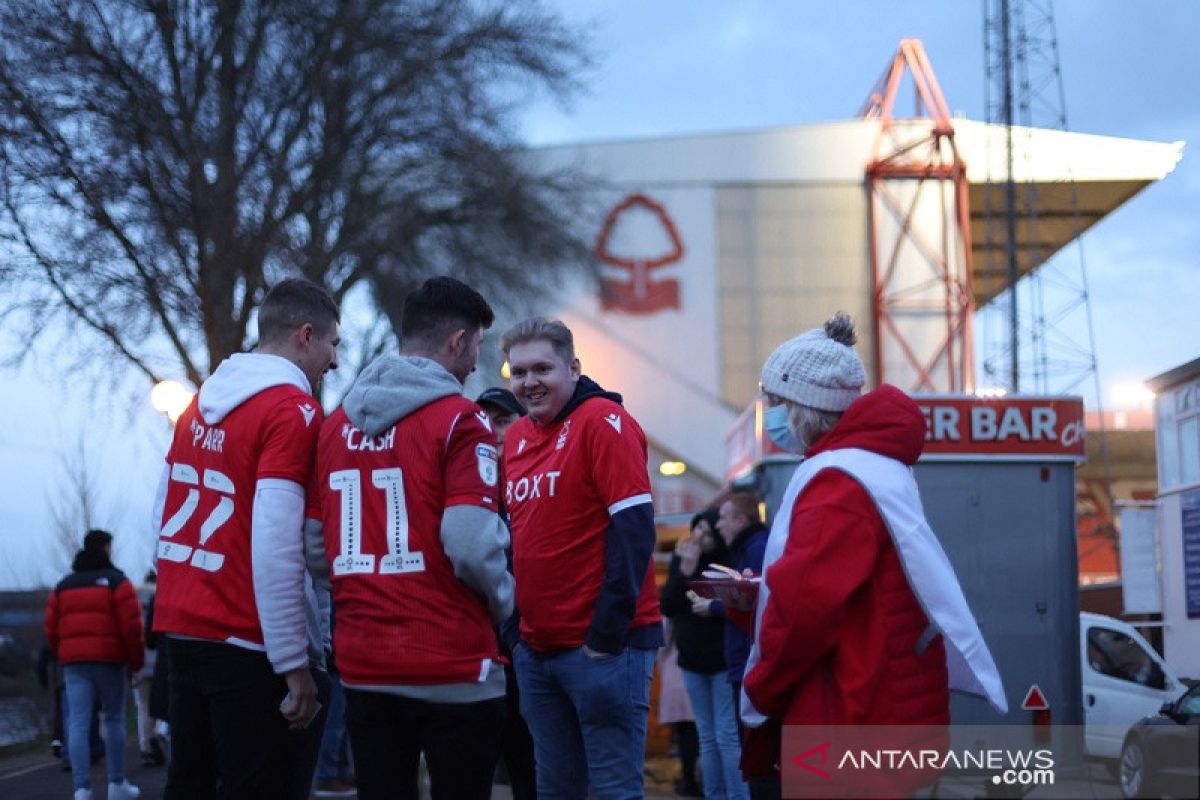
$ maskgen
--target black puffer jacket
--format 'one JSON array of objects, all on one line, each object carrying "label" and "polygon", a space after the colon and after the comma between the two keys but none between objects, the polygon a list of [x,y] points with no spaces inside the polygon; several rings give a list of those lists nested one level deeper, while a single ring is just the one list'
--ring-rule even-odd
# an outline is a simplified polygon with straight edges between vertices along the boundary
[{"label": "black puffer jacket", "polygon": [[663,615],[671,618],[674,628],[676,645],[678,650],[678,663],[681,668],[698,674],[711,675],[726,669],[724,654],[724,618],[719,616],[697,616],[691,612],[692,603],[686,596],[687,588],[686,581],[697,578],[710,564],[718,563],[729,567],[730,555],[723,542],[717,535],[717,550],[701,556],[695,574],[686,576],[681,573],[681,555],[675,554],[672,558],[667,579],[660,594],[660,604]]}]

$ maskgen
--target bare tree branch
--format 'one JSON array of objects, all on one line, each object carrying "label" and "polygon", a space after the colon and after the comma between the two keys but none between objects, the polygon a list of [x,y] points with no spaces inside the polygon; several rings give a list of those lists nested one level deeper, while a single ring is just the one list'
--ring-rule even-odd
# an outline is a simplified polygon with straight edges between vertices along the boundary
[{"label": "bare tree branch", "polygon": [[523,307],[556,273],[588,265],[587,247],[570,230],[584,182],[580,175],[531,173],[508,124],[512,98],[536,88],[566,98],[589,61],[576,34],[534,2],[467,0],[8,0],[0,9],[0,188],[0,277],[10,287],[0,317],[22,312],[37,332],[51,319],[73,320],[128,364],[152,378],[179,370],[198,384],[221,359],[249,344],[249,321],[268,284],[286,274],[303,274],[328,286],[339,297],[363,283],[394,328],[407,291],[431,274],[450,272],[476,285],[500,306]]}]

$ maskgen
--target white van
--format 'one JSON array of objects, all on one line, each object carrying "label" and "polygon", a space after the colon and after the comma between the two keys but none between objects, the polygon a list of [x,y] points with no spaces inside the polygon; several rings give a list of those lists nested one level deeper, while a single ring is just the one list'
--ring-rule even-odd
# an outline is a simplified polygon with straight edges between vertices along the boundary
[{"label": "white van", "polygon": [[1155,714],[1164,703],[1177,699],[1187,689],[1160,656],[1132,626],[1120,620],[1083,611],[1080,615],[1080,641],[1086,754],[1092,758],[1117,759],[1128,728],[1145,716]]}]

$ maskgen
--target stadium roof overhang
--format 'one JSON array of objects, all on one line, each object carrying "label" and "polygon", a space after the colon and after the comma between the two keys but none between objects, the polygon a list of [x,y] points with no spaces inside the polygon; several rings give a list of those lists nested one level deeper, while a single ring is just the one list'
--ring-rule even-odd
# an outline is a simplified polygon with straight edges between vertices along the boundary
[{"label": "stadium roof overhang", "polygon": [[[711,133],[541,147],[530,152],[542,166],[576,168],[610,185],[711,185],[865,183],[866,166],[879,132],[879,119],[854,120],[746,131]],[[1013,127],[1013,172],[1018,212],[1017,233],[1019,270],[1026,274],[1149,185],[1169,175],[1182,156],[1184,142],[1164,143],[1034,128]],[[977,308],[993,298],[1006,284],[1007,267],[1004,223],[1007,131],[1003,126],[959,118],[953,120],[956,145],[966,166],[969,189],[974,294]],[[895,127],[932,128],[931,119],[894,120]]]},{"label": "stadium roof overhang", "polygon": [[[1017,214],[1017,260],[1022,275],[1039,266],[1077,237],[1149,185],[1169,175],[1181,158],[1184,142],[1161,143],[1041,129],[1013,127],[1013,177]],[[973,288],[977,307],[982,306],[1003,289],[1007,281],[1006,235],[1005,231],[1007,134],[1003,126],[955,119],[956,143],[967,166],[973,259]]]}]

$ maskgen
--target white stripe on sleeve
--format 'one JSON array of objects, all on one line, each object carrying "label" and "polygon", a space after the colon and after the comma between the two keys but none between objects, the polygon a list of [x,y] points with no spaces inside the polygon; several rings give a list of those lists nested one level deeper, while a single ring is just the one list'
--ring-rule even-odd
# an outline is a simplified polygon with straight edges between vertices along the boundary
[{"label": "white stripe on sleeve", "polygon": [[651,503],[652,499],[651,494],[647,493],[632,496],[614,503],[608,507],[608,513],[610,517],[614,516],[621,511],[643,503]]}]

